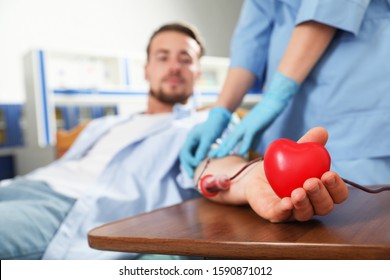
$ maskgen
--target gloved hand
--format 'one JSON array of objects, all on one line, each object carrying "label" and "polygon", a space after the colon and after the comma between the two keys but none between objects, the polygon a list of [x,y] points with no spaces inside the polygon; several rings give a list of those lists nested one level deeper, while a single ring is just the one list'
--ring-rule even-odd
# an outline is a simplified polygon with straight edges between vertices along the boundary
[{"label": "gloved hand", "polygon": [[194,127],[190,132],[185,142],[180,155],[180,159],[182,166],[189,176],[193,178],[194,174],[194,170],[206,156],[211,146],[217,138],[221,136],[223,132],[228,125],[231,117],[231,112],[226,109],[222,107],[213,107],[209,113],[208,118],[205,122]]},{"label": "gloved hand", "polygon": [[298,92],[299,86],[297,82],[278,72],[277,71],[272,79],[269,87],[266,91],[263,98],[242,120],[238,125],[223,141],[220,146],[209,153],[209,157],[223,157],[229,154],[232,149],[241,141],[242,141],[239,151],[239,155],[244,155],[247,153],[255,139],[259,137],[266,127],[270,125],[273,121],[283,110],[287,105],[289,100]]}]

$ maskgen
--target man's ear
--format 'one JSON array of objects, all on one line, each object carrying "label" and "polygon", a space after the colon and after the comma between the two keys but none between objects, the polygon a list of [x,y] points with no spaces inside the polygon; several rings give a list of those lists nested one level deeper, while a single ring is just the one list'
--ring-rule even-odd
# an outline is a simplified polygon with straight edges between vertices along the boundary
[{"label": "man's ear", "polygon": [[146,81],[149,81],[149,71],[148,73],[149,68],[147,62],[144,66],[144,77]]},{"label": "man's ear", "polygon": [[199,82],[201,78],[202,74],[201,67],[202,66],[198,65],[198,68],[196,76],[196,81]]},{"label": "man's ear", "polygon": [[196,78],[198,82],[201,78],[202,74],[202,73],[200,69],[199,70],[197,74],[197,77]]}]

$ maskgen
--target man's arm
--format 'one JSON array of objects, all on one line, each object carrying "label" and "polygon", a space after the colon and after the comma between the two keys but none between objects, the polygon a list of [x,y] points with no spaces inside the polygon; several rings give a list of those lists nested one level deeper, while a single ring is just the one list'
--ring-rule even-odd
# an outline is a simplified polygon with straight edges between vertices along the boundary
[{"label": "man's arm", "polygon": [[[248,161],[242,157],[233,155],[230,155],[222,158],[211,159],[209,163],[207,164],[207,160],[202,161],[200,165],[196,168],[195,173],[194,179],[196,183],[199,182],[200,176],[203,171],[202,176],[209,174],[216,175],[222,174],[230,177],[243,167]],[[210,200],[221,203],[225,204],[236,205],[240,205],[247,204],[248,202],[245,191],[244,184],[241,184],[246,176],[248,176],[248,171],[252,168],[247,168],[239,177],[232,182],[232,186],[229,191],[220,192],[218,195],[209,198]],[[239,187],[234,187],[235,184]],[[206,163],[207,167],[205,169]]]},{"label": "man's arm", "polygon": [[[268,182],[265,175],[262,161],[261,161],[250,166],[235,179],[231,183],[231,188],[227,191],[222,191],[210,199],[219,203],[235,205],[249,204],[258,215],[272,222],[280,222],[296,220],[301,221],[305,221],[310,219],[315,215],[325,215],[331,212],[335,204],[340,203],[348,197],[348,188],[341,178],[335,173],[330,171],[323,174],[322,179],[312,178],[308,179],[301,188],[296,189],[292,192],[291,197],[287,197],[280,199],[274,192]],[[214,159],[210,161],[203,175],[210,174],[225,174],[231,177],[247,163],[246,159],[236,156],[229,156],[219,159]],[[325,129],[321,128],[314,128],[304,135],[298,142],[315,142],[325,145],[327,138],[327,133]],[[199,176],[204,169],[205,162],[201,162],[203,163],[196,169],[195,180],[197,183]]]}]

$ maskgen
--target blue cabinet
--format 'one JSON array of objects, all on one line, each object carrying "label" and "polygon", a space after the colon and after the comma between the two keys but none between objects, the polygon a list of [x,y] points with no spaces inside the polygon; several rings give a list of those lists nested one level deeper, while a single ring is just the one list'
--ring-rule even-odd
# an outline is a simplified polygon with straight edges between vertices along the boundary
[{"label": "blue cabinet", "polygon": [[55,110],[56,114],[56,125],[57,129],[61,129],[70,130],[80,124],[88,120],[89,120],[109,115],[117,115],[118,113],[116,106],[56,106]]},{"label": "blue cabinet", "polygon": [[0,148],[4,148],[22,146],[24,141],[23,140],[23,135],[20,123],[21,123],[22,111],[22,105],[16,104],[0,104]]},{"label": "blue cabinet", "polygon": [[15,174],[14,157],[11,155],[7,155],[3,156],[0,156],[0,180],[11,178],[12,178],[16,175]]},{"label": "blue cabinet", "polygon": [[3,152],[4,150],[9,151],[9,148],[18,147],[23,146],[23,135],[20,123],[21,123],[22,111],[22,105],[16,104],[0,104],[0,180],[11,178],[15,176],[14,156],[9,152]]}]

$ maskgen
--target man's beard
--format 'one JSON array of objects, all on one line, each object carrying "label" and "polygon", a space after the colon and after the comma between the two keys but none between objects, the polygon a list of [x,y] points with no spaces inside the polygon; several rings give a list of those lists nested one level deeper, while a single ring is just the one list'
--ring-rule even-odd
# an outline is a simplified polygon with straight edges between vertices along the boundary
[{"label": "man's beard", "polygon": [[166,93],[161,87],[158,91],[153,91],[155,90],[150,89],[150,95],[152,96],[159,101],[165,104],[172,105],[174,105],[178,103],[182,104],[186,104],[191,94],[183,93],[185,92],[174,94],[174,95]]}]

